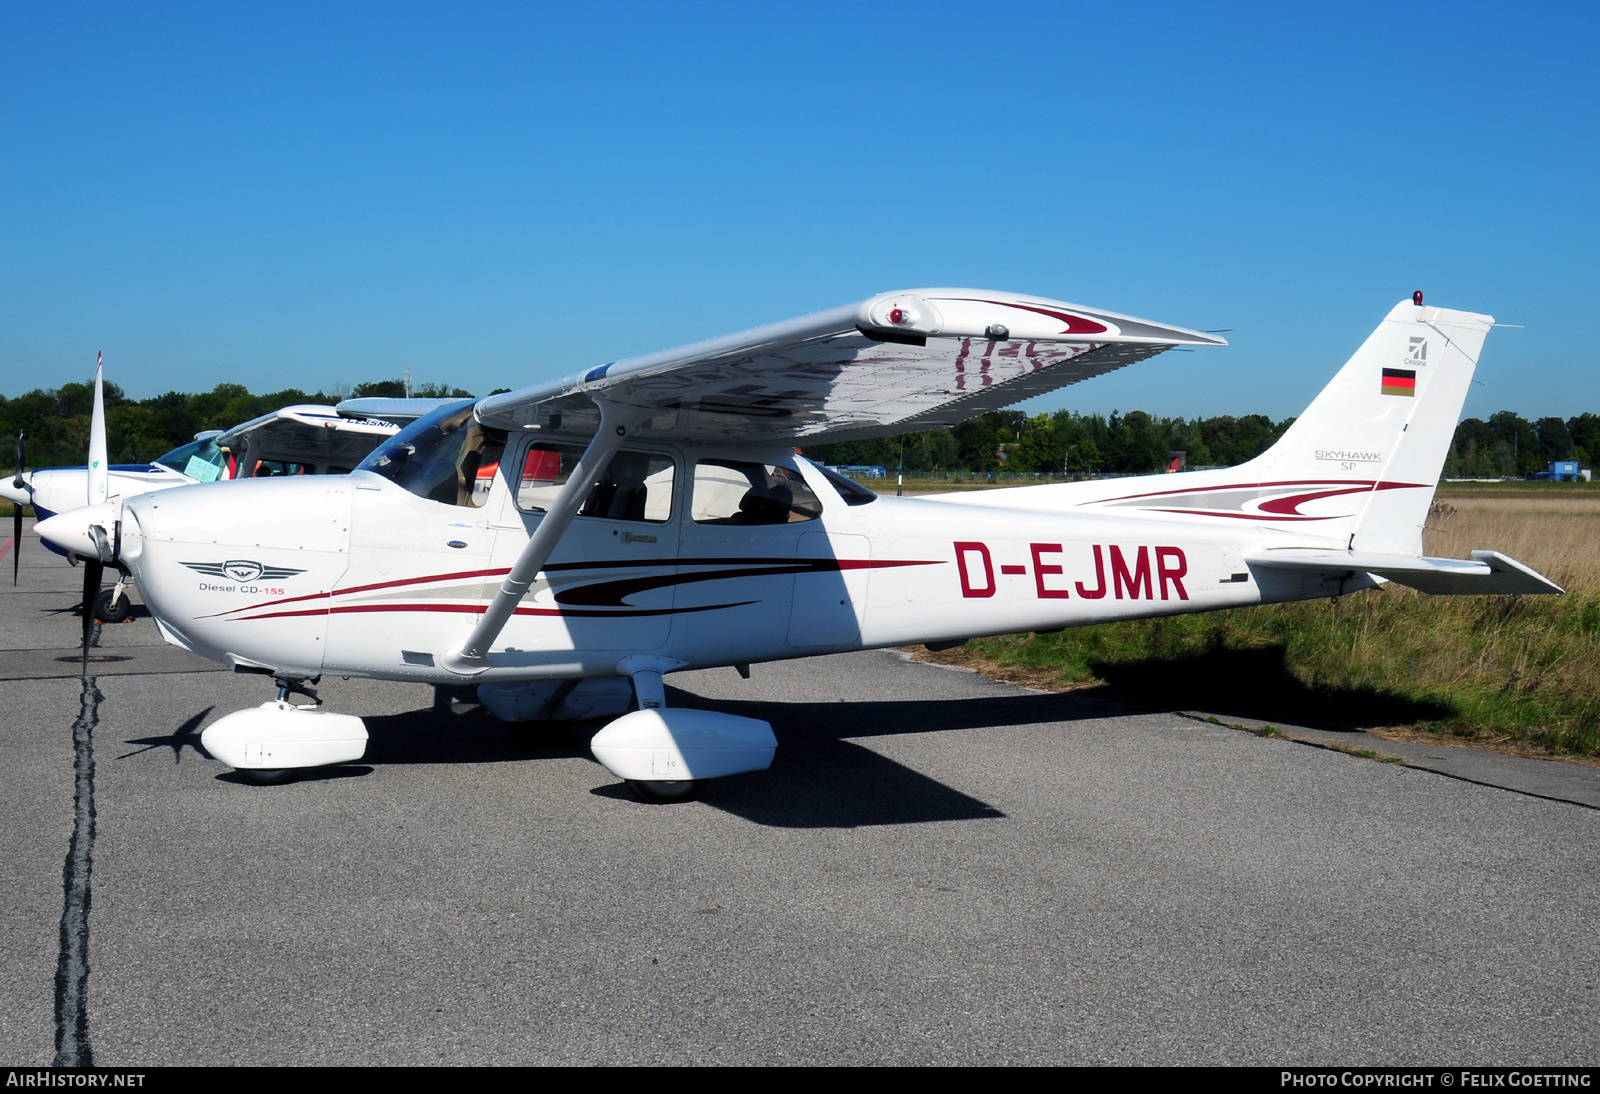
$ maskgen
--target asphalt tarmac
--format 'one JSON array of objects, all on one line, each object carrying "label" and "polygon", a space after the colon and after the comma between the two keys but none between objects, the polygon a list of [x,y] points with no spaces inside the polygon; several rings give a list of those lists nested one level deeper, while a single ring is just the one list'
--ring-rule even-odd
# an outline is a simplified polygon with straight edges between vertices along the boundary
[{"label": "asphalt tarmac", "polygon": [[245,784],[199,749],[199,730],[227,712],[271,698],[262,679],[234,676],[163,645],[146,615],[100,633],[91,688],[76,676],[78,574],[27,539],[21,588],[0,591],[0,880],[0,1063],[41,1066],[65,1051],[99,1065],[517,1063],[1146,1063],[1594,1065],[1600,1059],[1599,810],[1084,696],[1040,694],[878,651],[755,667],[748,683],[729,670],[671,676],[668,701],[769,718],[781,744],[772,770],[718,781],[694,803],[644,806],[588,756],[583,732],[553,743],[519,739],[469,700],[426,687],[324,679],[330,708],[365,717],[373,738],[365,761],[269,788]]}]

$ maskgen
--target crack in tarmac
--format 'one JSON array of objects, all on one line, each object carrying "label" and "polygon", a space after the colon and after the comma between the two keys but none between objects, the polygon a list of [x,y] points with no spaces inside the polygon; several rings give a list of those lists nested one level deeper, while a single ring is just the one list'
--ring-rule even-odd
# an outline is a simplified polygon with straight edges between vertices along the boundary
[{"label": "crack in tarmac", "polygon": [[55,1067],[92,1067],[93,1060],[88,1031],[87,997],[89,969],[88,948],[88,921],[91,905],[91,879],[95,825],[93,732],[98,723],[98,707],[105,696],[98,690],[96,678],[85,675],[82,682],[79,716],[73,725],[74,775],[73,829],[63,869],[63,906],[59,936],[59,952],[55,984]]}]

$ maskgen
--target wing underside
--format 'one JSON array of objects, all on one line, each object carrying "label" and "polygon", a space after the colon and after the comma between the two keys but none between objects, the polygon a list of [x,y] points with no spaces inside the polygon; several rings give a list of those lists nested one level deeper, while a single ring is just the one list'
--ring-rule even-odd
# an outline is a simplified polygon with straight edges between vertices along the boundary
[{"label": "wing underside", "polygon": [[1049,301],[968,290],[925,290],[920,293],[887,294],[857,305],[677,350],[603,366],[561,381],[485,399],[476,412],[483,423],[502,428],[537,428],[558,434],[591,435],[599,421],[596,399],[654,410],[640,435],[726,443],[838,441],[944,426],[1114,370],[1181,344],[1226,344],[1209,335]]}]

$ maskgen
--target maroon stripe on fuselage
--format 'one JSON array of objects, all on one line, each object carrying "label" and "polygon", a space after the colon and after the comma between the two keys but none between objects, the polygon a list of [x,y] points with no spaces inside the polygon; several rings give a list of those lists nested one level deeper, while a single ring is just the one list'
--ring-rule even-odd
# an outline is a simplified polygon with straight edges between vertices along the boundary
[{"label": "maroon stripe on fuselage", "polygon": [[1337,516],[1273,515],[1257,513],[1232,512],[1192,509],[1155,508],[1150,511],[1189,516],[1201,516],[1262,521],[1318,521],[1342,518]]},{"label": "maroon stripe on fuselage", "polygon": [[[678,559],[652,560],[605,560],[588,563],[577,562],[548,565],[541,572],[593,569],[635,568],[651,566],[710,566],[734,563],[745,564],[745,568],[725,573],[669,575],[666,580],[651,578],[632,579],[637,581],[673,584],[751,575],[814,572],[942,564],[944,560],[857,560],[774,558],[708,558]],[[269,601],[222,612],[204,618],[234,615],[299,602],[378,591],[426,583],[503,576],[510,572],[508,567],[401,579]],[[308,611],[276,613],[270,616],[253,616],[249,618],[270,618],[317,614],[331,610],[327,607]],[[750,566],[767,567],[751,570]]]},{"label": "maroon stripe on fuselage", "polygon": [[[395,612],[427,612],[469,614],[482,614],[485,605],[451,604],[377,604],[373,605],[340,605],[325,609],[269,613],[235,618],[235,622],[318,615]],[[700,606],[653,609],[624,608],[616,611],[519,607],[513,613],[520,616],[603,618],[628,618],[700,612],[747,605],[757,601],[744,601]]]},{"label": "maroon stripe on fuselage", "polygon": [[1313,480],[1291,480],[1272,482],[1222,484],[1214,486],[1184,488],[1108,498],[1080,504],[1102,504],[1106,502],[1155,498],[1178,495],[1254,489],[1277,489],[1293,487],[1345,486],[1357,489],[1374,489],[1381,490],[1422,487],[1427,484],[1365,480],[1331,479]]},{"label": "maroon stripe on fuselage", "polygon": [[260,604],[218,613],[224,615],[266,607],[325,598],[336,595],[346,595],[438,581],[457,580],[508,574],[508,569],[494,570],[481,570],[417,577],[302,595],[274,600]]}]

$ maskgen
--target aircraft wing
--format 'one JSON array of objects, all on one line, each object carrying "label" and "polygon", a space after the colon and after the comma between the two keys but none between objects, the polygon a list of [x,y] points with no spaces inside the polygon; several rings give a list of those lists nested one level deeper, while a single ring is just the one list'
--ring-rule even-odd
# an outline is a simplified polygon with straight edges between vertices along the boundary
[{"label": "aircraft wing", "polygon": [[596,399],[659,411],[637,432],[646,436],[732,443],[852,440],[944,426],[1117,369],[1179,345],[1226,345],[1216,336],[1042,298],[982,290],[928,289],[878,295],[864,302],[672,350],[609,363],[563,379],[480,400],[475,413],[484,425],[506,429],[536,427],[547,433],[591,436],[599,422]]},{"label": "aircraft wing", "polygon": [[1352,572],[1366,572],[1427,593],[1438,595],[1481,595],[1562,594],[1563,589],[1532,569],[1498,551],[1472,550],[1473,561],[1384,554],[1372,552],[1288,548],[1265,550],[1246,557],[1251,566],[1321,572],[1330,576]]},{"label": "aircraft wing", "polygon": [[[366,418],[352,418],[343,416],[333,408],[323,405],[302,404],[285,407],[211,435],[222,448],[235,448],[245,435],[264,430],[282,429],[286,423],[290,429],[298,425],[349,433],[369,434],[376,437],[392,435],[398,428],[397,423]],[[202,434],[197,434],[195,439],[204,439]]]},{"label": "aircraft wing", "polygon": [[378,420],[404,425],[435,410],[440,406],[461,401],[460,397],[450,398],[413,398],[357,397],[342,400],[336,407],[337,414],[344,418],[354,420]]}]

